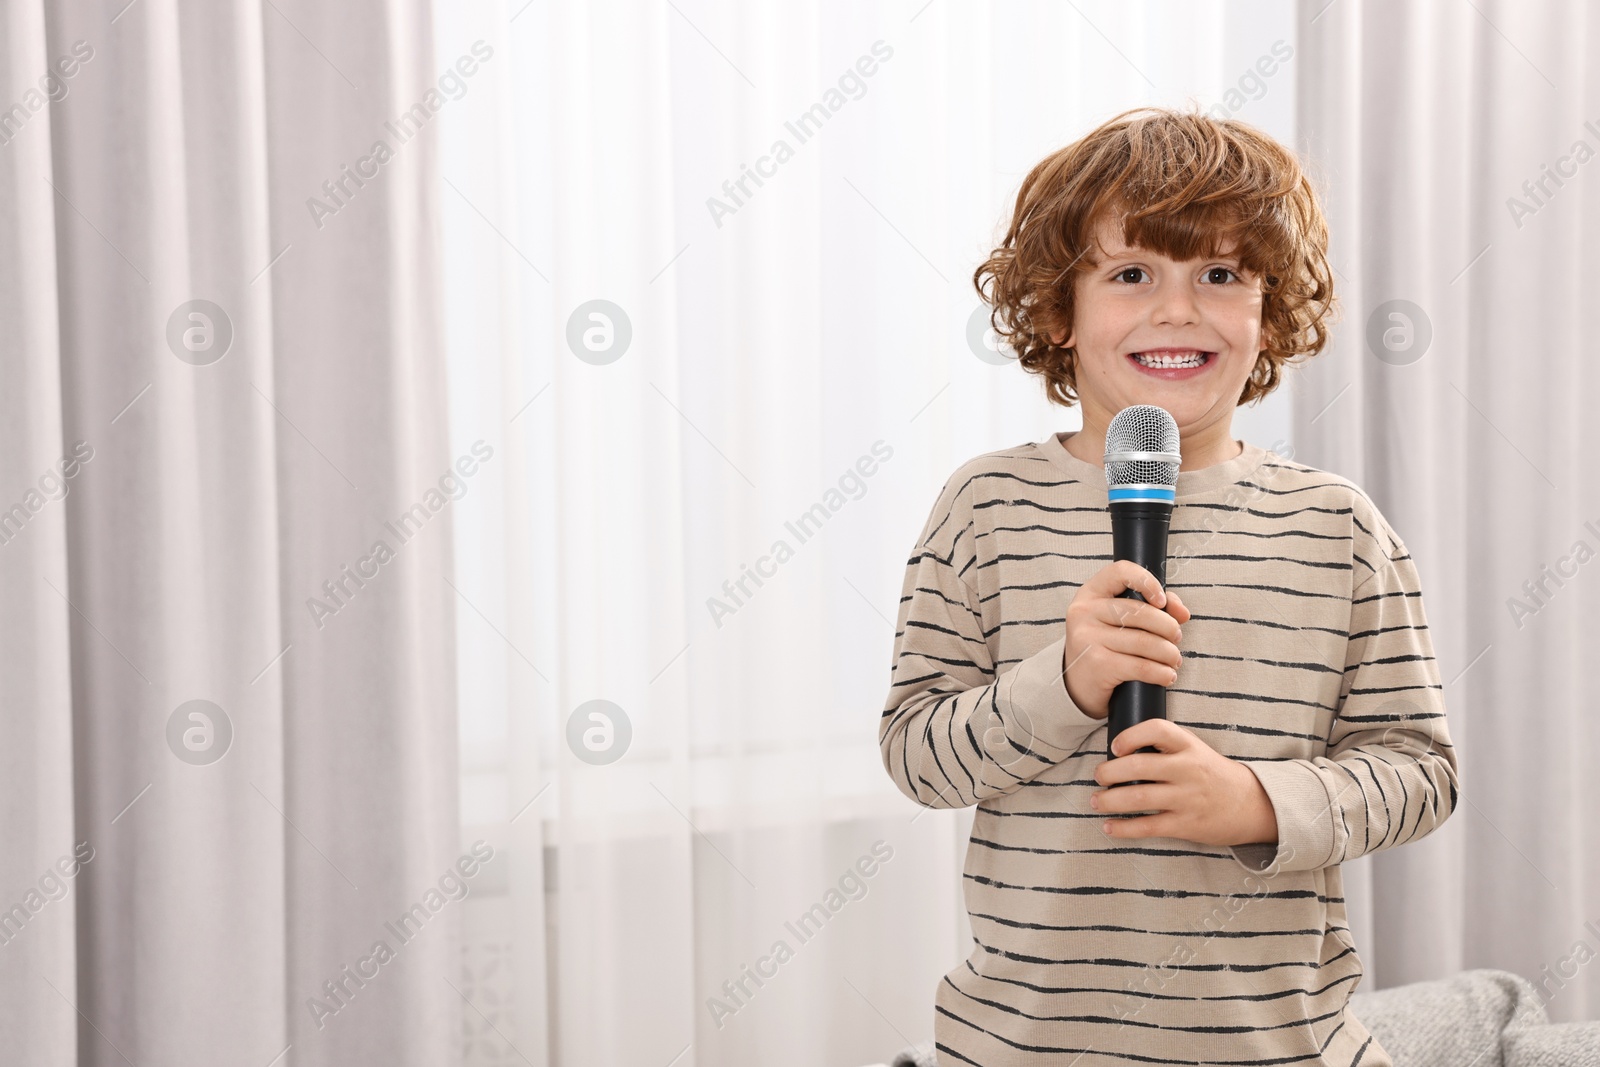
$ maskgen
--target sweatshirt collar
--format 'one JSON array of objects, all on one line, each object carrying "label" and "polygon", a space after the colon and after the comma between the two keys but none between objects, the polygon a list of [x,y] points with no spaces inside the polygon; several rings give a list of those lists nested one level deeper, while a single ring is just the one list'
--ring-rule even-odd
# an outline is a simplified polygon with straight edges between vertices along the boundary
[{"label": "sweatshirt collar", "polygon": [[[1241,441],[1243,449],[1238,456],[1203,468],[1178,472],[1175,497],[1177,501],[1193,499],[1238,483],[1253,474],[1268,455],[1268,451],[1248,441]],[[1052,433],[1036,445],[1048,461],[1075,479],[1102,493],[1106,491],[1104,465],[1088,463],[1071,454],[1063,445],[1063,438],[1070,438],[1076,431],[1059,434]]]}]

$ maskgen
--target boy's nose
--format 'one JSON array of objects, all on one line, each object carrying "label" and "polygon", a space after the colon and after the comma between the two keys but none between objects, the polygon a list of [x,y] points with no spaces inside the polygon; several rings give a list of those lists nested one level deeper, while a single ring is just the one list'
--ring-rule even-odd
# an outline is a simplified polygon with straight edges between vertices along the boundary
[{"label": "boy's nose", "polygon": [[1185,285],[1169,284],[1157,289],[1154,313],[1154,322],[1159,325],[1184,325],[1196,323],[1198,319],[1197,304],[1192,294]]}]

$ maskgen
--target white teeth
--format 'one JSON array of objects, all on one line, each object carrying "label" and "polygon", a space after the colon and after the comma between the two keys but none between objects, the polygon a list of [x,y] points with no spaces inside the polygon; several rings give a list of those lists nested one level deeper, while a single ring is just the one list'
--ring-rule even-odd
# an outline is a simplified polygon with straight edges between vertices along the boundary
[{"label": "white teeth", "polygon": [[1165,368],[1176,368],[1198,366],[1205,362],[1205,354],[1200,353],[1178,356],[1162,354],[1154,356],[1142,353],[1135,353],[1134,358],[1143,365],[1152,367]]}]

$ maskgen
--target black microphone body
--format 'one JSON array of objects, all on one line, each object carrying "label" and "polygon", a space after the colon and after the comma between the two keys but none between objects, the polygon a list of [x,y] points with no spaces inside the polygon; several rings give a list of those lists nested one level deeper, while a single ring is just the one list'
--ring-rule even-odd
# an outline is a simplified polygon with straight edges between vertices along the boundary
[{"label": "black microphone body", "polygon": [[[1113,540],[1113,559],[1131,561],[1148,570],[1164,588],[1168,535],[1173,504],[1163,501],[1139,500],[1135,501],[1113,501],[1110,505]],[[1124,730],[1144,720],[1166,718],[1166,687],[1135,679],[1118,684],[1110,695],[1106,754],[1112,759],[1110,743]],[[1136,590],[1126,589],[1118,596],[1143,602],[1145,598]],[[1146,746],[1136,751],[1153,752],[1159,751],[1152,746]]]}]

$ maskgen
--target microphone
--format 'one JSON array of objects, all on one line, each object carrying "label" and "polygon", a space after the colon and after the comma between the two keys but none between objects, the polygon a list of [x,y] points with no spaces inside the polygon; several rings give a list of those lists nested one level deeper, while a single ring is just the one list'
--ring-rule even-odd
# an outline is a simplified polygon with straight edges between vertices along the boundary
[{"label": "microphone", "polygon": [[[1106,432],[1104,462],[1115,560],[1130,560],[1150,572],[1164,588],[1169,528],[1181,458],[1179,430],[1171,414],[1159,406],[1143,404],[1126,407],[1113,417]],[[1114,758],[1109,745],[1121,731],[1147,719],[1166,718],[1166,688],[1140,680],[1127,680],[1114,687],[1108,706],[1107,759]],[[1141,601],[1145,598],[1130,587],[1118,596]],[[1144,746],[1139,752],[1159,752],[1154,746]]]}]

